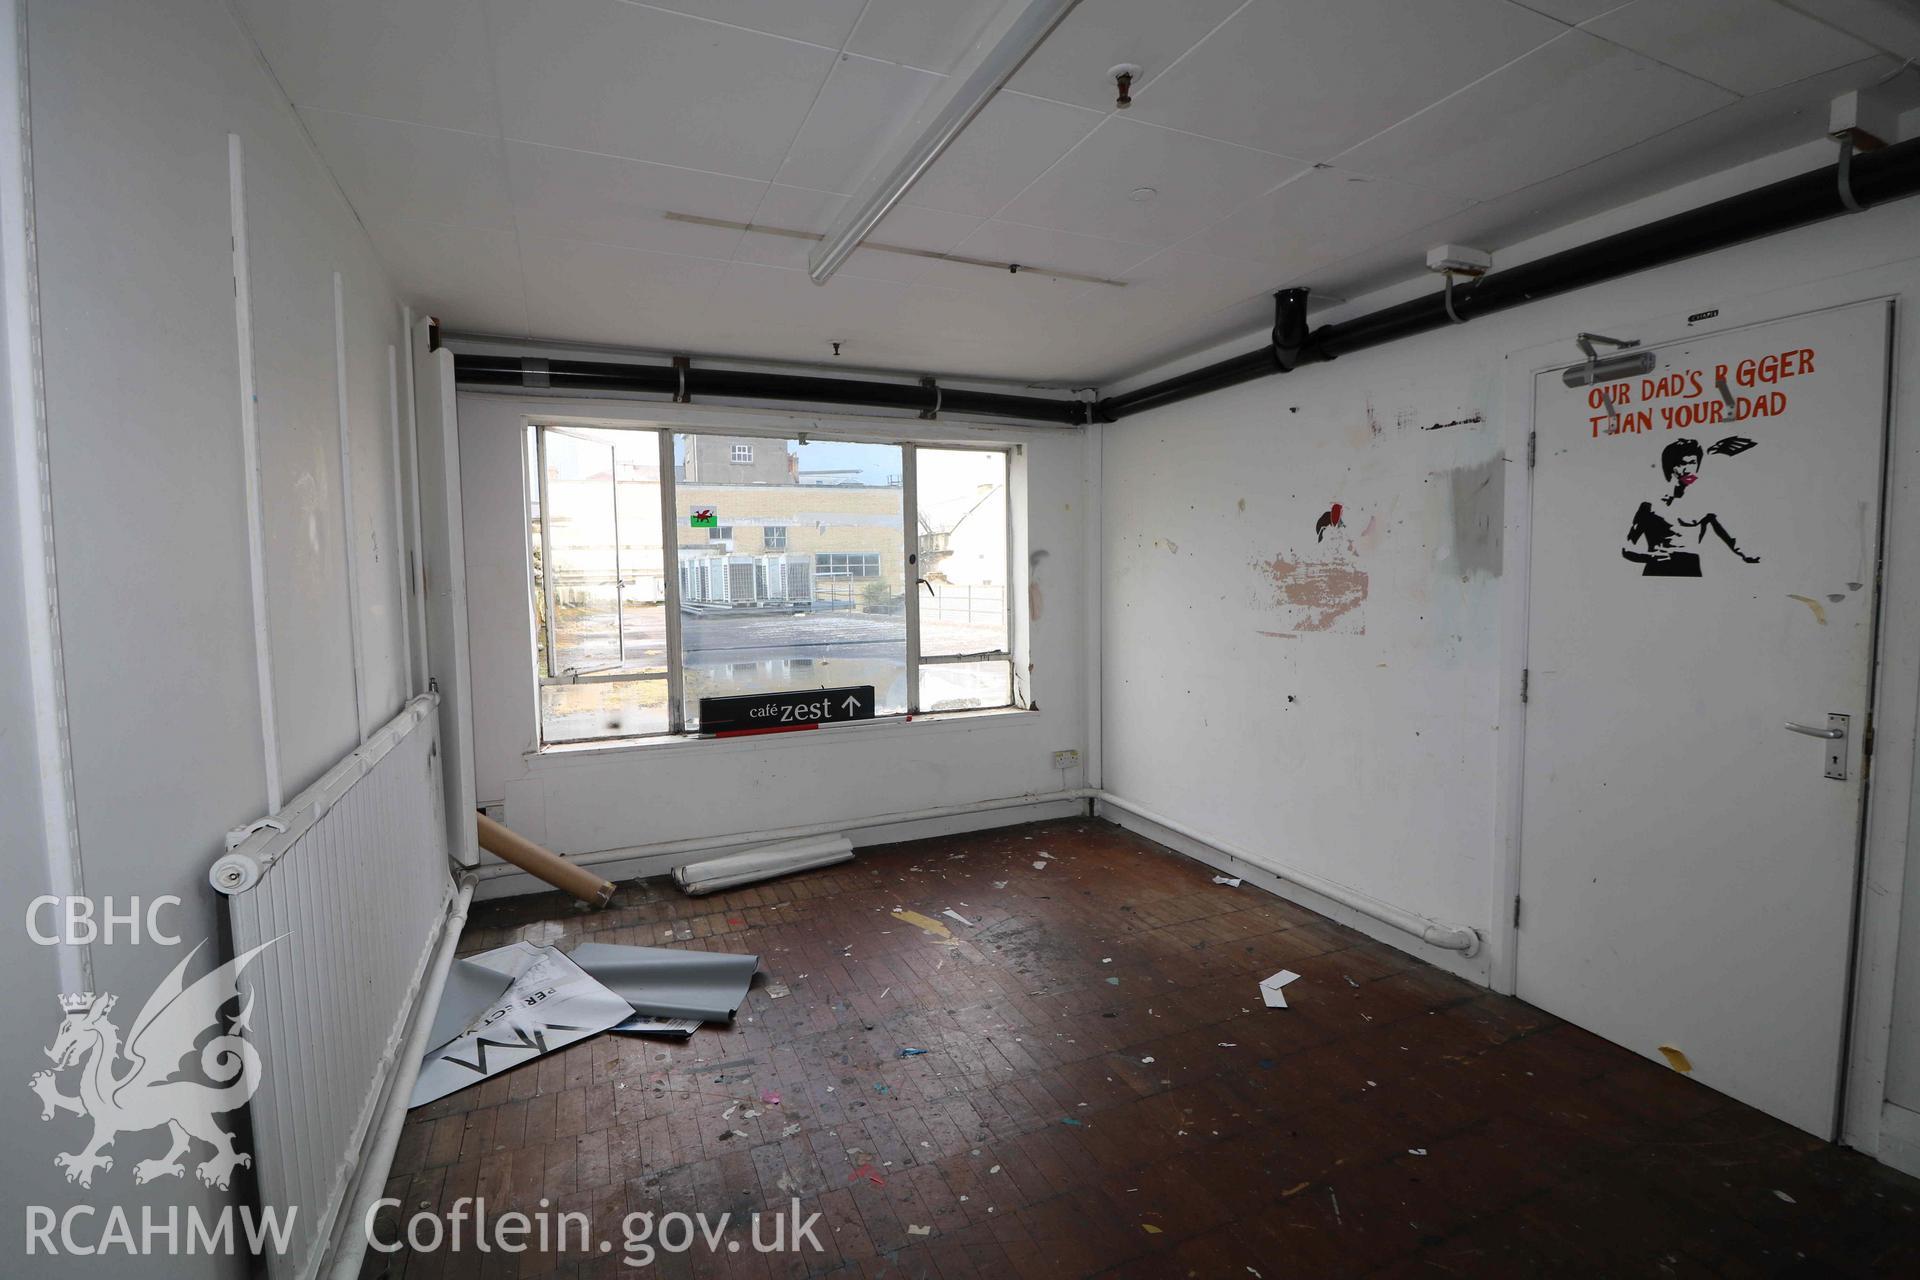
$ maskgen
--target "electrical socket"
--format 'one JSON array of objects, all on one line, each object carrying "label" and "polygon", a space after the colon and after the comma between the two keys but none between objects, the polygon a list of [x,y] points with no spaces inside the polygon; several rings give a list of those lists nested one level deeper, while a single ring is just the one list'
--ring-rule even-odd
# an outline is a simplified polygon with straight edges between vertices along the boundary
[{"label": "electrical socket", "polygon": [[1077,749],[1066,749],[1053,752],[1053,768],[1060,770],[1070,769],[1079,765],[1080,755]]}]

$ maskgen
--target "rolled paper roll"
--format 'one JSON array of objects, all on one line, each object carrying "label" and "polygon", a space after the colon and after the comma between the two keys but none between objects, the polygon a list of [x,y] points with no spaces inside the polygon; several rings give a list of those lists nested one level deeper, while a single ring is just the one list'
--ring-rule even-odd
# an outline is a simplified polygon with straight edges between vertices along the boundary
[{"label": "rolled paper roll", "polygon": [[479,846],[505,861],[595,907],[604,907],[613,895],[616,886],[589,870],[566,860],[481,813],[476,812]]}]

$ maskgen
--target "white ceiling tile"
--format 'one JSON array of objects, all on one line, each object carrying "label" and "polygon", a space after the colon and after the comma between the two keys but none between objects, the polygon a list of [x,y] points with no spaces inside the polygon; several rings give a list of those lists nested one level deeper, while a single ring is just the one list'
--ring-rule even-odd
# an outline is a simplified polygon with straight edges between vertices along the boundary
[{"label": "white ceiling tile", "polygon": [[[1130,311],[1144,309],[1159,318],[1189,317],[1270,295],[1277,286],[1270,268],[1264,263],[1183,249],[1165,249],[1128,271],[1123,307]],[[1086,285],[1077,298],[1083,304],[1104,302],[1112,306],[1111,292],[1106,286]]]},{"label": "white ceiling tile", "polygon": [[468,0],[414,0],[400,5],[388,0],[329,0],[325,3],[291,3],[287,0],[234,0],[235,9],[267,58],[277,78],[295,104],[486,132],[498,127],[485,11]]},{"label": "white ceiling tile", "polygon": [[1854,35],[1902,58],[1920,58],[1920,9],[1912,4],[1886,0],[1785,0],[1789,7]]},{"label": "white ceiling tile", "polygon": [[304,109],[299,114],[322,156],[362,219],[397,217],[503,229],[512,229],[507,183],[498,137],[362,116]]},{"label": "white ceiling tile", "polygon": [[[891,211],[867,238],[867,243],[945,253],[957,245],[980,223],[981,219],[940,211],[902,206]],[[775,184],[752,220],[762,227],[822,233],[847,200],[842,196]],[[804,272],[817,241],[751,231],[741,238],[734,260]],[[855,252],[840,271],[877,279],[912,282],[926,275],[926,259],[863,248]]]},{"label": "white ceiling tile", "polygon": [[1181,244],[1182,248],[1262,262],[1273,266],[1276,285],[1314,268],[1332,263],[1369,246],[1455,214],[1468,205],[1468,200],[1450,194],[1329,168],[1307,171]]},{"label": "white ceiling tile", "polygon": [[686,328],[703,314],[710,291],[728,268],[720,261],[523,235],[519,239],[530,321],[534,331],[544,337],[665,348],[680,346]]},{"label": "white ceiling tile", "polygon": [[814,285],[805,272],[736,261],[712,293],[705,337],[722,351],[831,361],[831,341],[846,343],[843,359],[869,366],[921,367],[930,353],[929,328],[936,323],[946,291],[839,272],[824,285]]},{"label": "white ceiling tile", "polygon": [[[1239,204],[1267,190],[1304,167],[1293,161],[1218,141],[1175,132],[1121,116],[1111,116],[1085,140],[1002,211],[1007,220],[1156,246],[1168,244],[1208,225]],[[1143,187],[1154,190],[1153,198],[1135,202],[1129,193]]]},{"label": "white ceiling tile", "polygon": [[[757,226],[782,230],[823,233],[834,215],[845,202],[847,198],[833,193],[774,183],[767,191],[752,219]],[[806,271],[808,258],[817,241],[780,236],[769,232],[751,232],[742,236],[733,254],[734,260],[798,271]]]},{"label": "white ceiling tile", "polygon": [[1732,94],[1578,30],[1569,30],[1559,39],[1428,110],[1340,156],[1340,166],[1485,199],[1554,176],[1651,137],[1736,100]]},{"label": "white ceiling tile", "polygon": [[1170,70],[1138,91],[1131,113],[1147,121],[1311,161],[1322,161],[1567,31],[1561,24],[1501,0],[1350,0],[1261,0],[1245,8]]},{"label": "white ceiling tile", "polygon": [[1144,85],[1235,11],[1245,0],[1083,0],[1023,65],[1008,84],[1011,89],[1103,111],[1113,108],[1117,88],[1106,72],[1115,65],[1130,64],[1143,69],[1135,84]]},{"label": "white ceiling tile", "polygon": [[1018,94],[1002,93],[995,96],[905,196],[908,203],[987,217],[1000,209],[1099,124],[1103,116],[1096,112]]},{"label": "white ceiling tile", "polygon": [[867,58],[843,57],[838,60],[779,169],[778,182],[845,194],[850,193],[870,168],[881,162],[923,102],[942,82],[941,76]]},{"label": "white ceiling tile", "polygon": [[972,257],[1019,264],[1040,271],[1051,269],[1110,278],[1119,276],[1153,253],[1147,246],[1044,228],[996,220],[983,223],[957,247],[956,252]]},{"label": "white ceiling tile", "polygon": [[477,331],[522,335],[530,333],[515,238],[510,232],[416,221],[363,219],[376,251],[392,277],[396,291],[420,313],[437,316],[449,326]]},{"label": "white ceiling tile", "polygon": [[1584,30],[1745,96],[1871,56],[1876,50],[1863,42],[1768,0],[1639,0],[1588,23]]},{"label": "white ceiling tile", "polygon": [[724,259],[729,258],[741,232],[667,220],[663,215],[672,212],[739,222],[750,220],[768,183],[518,142],[505,144],[516,228],[533,235]]},{"label": "white ceiling tile", "polygon": [[783,39],[612,0],[550,0],[534,7],[517,0],[493,0],[492,22],[501,90],[501,111],[506,137],[747,177],[771,178],[833,63],[834,53]]},{"label": "white ceiling tile", "polygon": [[648,0],[652,7],[662,8],[838,49],[845,41],[861,13],[865,0],[806,0],[805,4],[790,0]]},{"label": "white ceiling tile", "polygon": [[1517,0],[1523,6],[1569,24],[1579,24],[1622,5],[1627,0]]},{"label": "white ceiling tile", "polygon": [[977,36],[1001,8],[1004,0],[871,0],[846,45],[849,52],[943,73],[951,69],[967,52]]}]

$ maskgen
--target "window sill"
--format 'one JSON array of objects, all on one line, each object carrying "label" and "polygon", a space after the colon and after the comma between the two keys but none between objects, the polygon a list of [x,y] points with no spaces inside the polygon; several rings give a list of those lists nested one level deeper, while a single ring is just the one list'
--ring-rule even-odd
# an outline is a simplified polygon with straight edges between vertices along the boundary
[{"label": "window sill", "polygon": [[924,713],[911,717],[897,715],[788,733],[717,737],[688,734],[556,745],[522,753],[531,771],[601,762],[610,756],[657,752],[723,754],[824,746],[827,741],[864,741],[935,732],[970,731],[994,727],[1009,727],[1039,718],[1039,709],[1007,707],[990,709]]}]

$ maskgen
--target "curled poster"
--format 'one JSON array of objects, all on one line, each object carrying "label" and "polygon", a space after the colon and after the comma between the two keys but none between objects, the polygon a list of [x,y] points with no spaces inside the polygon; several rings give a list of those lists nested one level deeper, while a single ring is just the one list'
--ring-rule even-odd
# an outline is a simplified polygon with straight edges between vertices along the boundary
[{"label": "curled poster", "polygon": [[519,942],[470,958],[473,963],[511,976],[507,989],[461,1033],[426,1055],[408,1105],[414,1108],[543,1055],[599,1033],[634,1015],[628,1003],[556,950]]}]

